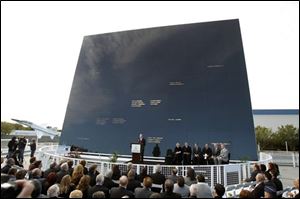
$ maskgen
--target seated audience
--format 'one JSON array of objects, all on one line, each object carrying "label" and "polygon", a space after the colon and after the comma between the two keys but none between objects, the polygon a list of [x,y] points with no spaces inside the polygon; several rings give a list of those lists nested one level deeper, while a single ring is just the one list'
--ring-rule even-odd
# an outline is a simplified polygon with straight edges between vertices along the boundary
[{"label": "seated audience", "polygon": [[60,183],[62,179],[64,176],[69,174],[69,170],[68,163],[64,162],[66,163],[61,164],[60,169],[59,173],[58,171],[57,174],[57,183]]},{"label": "seated audience", "polygon": [[[163,185],[165,181],[165,177],[162,173],[161,175],[161,167],[160,165],[156,165],[155,169],[155,173],[151,175],[151,177],[153,182],[154,183],[152,184]],[[152,191],[155,192],[159,193],[161,192],[161,188],[152,187]]]},{"label": "seated audience", "polygon": [[55,172],[50,172],[52,173],[49,173],[47,177],[44,182],[43,184],[42,182],[42,194],[45,194],[46,196],[48,188],[55,184],[57,181],[57,176]]},{"label": "seated audience", "polygon": [[283,185],[280,179],[277,178],[278,172],[277,172],[273,170],[271,170],[270,173],[272,177],[272,180],[271,181],[275,184],[277,192],[278,191],[282,191],[283,189]]},{"label": "seated audience", "polygon": [[174,193],[176,193],[180,194],[182,198],[188,198],[190,193],[189,188],[190,187],[186,185],[183,177],[181,176],[180,175],[177,179],[177,183],[174,186]]},{"label": "seated audience", "polygon": [[54,162],[50,164],[50,168],[44,171],[43,177],[46,178],[48,178],[46,177],[50,174],[48,173],[55,172],[56,172],[56,168],[57,164],[58,163]]},{"label": "seated audience", "polygon": [[181,195],[177,193],[175,193],[173,192],[174,186],[174,184],[172,180],[168,179],[165,182],[164,188],[165,186],[165,192],[161,193],[162,198],[181,198]]},{"label": "seated audience", "polygon": [[214,194],[214,198],[222,198],[225,192],[225,187],[221,184],[216,184],[215,187]]},{"label": "seated audience", "polygon": [[147,167],[145,167],[147,166],[143,167],[142,172],[141,171],[140,175],[137,176],[137,178],[140,182],[144,182],[143,181],[145,177],[150,177],[147,173]]},{"label": "seated audience", "polygon": [[113,165],[112,169],[113,173],[112,176],[112,180],[117,180],[115,181],[119,180],[120,176],[121,178],[121,172],[118,165]]},{"label": "seated audience", "polygon": [[59,186],[57,184],[53,184],[55,185],[50,186],[47,191],[47,197],[50,198],[58,198],[60,191]]},{"label": "seated audience", "polygon": [[109,196],[109,189],[103,185],[104,183],[104,176],[102,174],[98,174],[96,178],[96,184],[94,186],[89,189],[89,197],[92,197],[95,192],[101,191],[105,193],[105,197],[108,198]]},{"label": "seated audience", "polygon": [[239,198],[253,198],[251,192],[249,190],[243,189],[242,189],[239,195]]},{"label": "seated audience", "polygon": [[75,189],[75,185],[72,183],[71,182],[71,176],[69,175],[65,175],[62,179],[60,183],[60,192],[59,197],[64,198],[68,198],[71,192]]},{"label": "seated audience", "polygon": [[89,168],[88,174],[90,177],[90,186],[94,186],[96,183],[96,178],[99,173],[97,170],[97,166],[98,165],[94,164]]},{"label": "seated audience", "polygon": [[77,186],[81,178],[84,174],[83,173],[83,166],[80,164],[79,164],[76,166],[75,167],[73,171],[71,179],[72,179],[71,182],[75,185]]},{"label": "seated audience", "polygon": [[298,192],[297,194],[295,190],[288,192],[288,197],[295,198],[299,198],[299,178],[298,178],[294,180],[293,185],[294,183],[294,187]]},{"label": "seated audience", "polygon": [[255,163],[253,166],[253,172],[252,170],[250,178],[248,178],[244,181],[249,182],[257,180],[256,179],[256,175],[261,172],[260,169],[260,167],[258,163]]},{"label": "seated audience", "polygon": [[197,198],[197,194],[198,192],[197,188],[197,184],[192,184],[189,189],[190,193],[189,199],[190,198]]},{"label": "seated audience", "polygon": [[145,177],[143,181],[143,183],[144,187],[142,188],[137,187],[134,192],[135,198],[149,198],[153,192],[151,190],[152,185],[152,181],[151,177]]},{"label": "seated audience", "polygon": [[264,173],[267,169],[266,170],[266,165],[264,164],[260,164],[260,169],[261,173]]},{"label": "seated audience", "polygon": [[276,189],[275,187],[271,186],[265,185],[264,190],[264,198],[277,198]]},{"label": "seated audience", "polygon": [[107,197],[106,197],[105,193],[102,191],[98,191],[94,193],[93,192],[92,198],[109,198]]},{"label": "seated audience", "polygon": [[88,170],[86,166],[86,161],[85,160],[81,160],[79,164],[81,164],[83,167],[83,174],[86,175],[88,174]]},{"label": "seated audience", "polygon": [[16,176],[16,180],[23,179],[24,179],[27,173],[28,172],[24,169],[19,169],[21,170],[17,171]]},{"label": "seated audience", "polygon": [[132,192],[127,190],[126,188],[128,183],[128,179],[127,176],[121,176],[119,182],[120,184],[118,188],[117,187],[113,187],[111,190],[110,195],[111,198],[121,198],[125,196],[127,196],[131,198],[135,197],[134,196]]},{"label": "seated audience", "polygon": [[196,175],[194,169],[193,169],[189,167],[187,170],[187,176],[183,179],[185,180],[185,184],[189,186],[192,184],[196,184],[197,182]]},{"label": "seated audience", "polygon": [[152,193],[149,198],[162,198],[161,194],[159,193]]},{"label": "seated audience", "polygon": [[128,179],[127,190],[132,191],[130,192],[134,192],[134,191],[137,187],[141,187],[141,185],[140,181],[136,180],[135,177],[136,175],[134,169],[132,169],[128,172],[127,176],[128,174]]},{"label": "seated audience", "polygon": [[90,187],[89,183],[90,185],[90,177],[87,175],[83,175],[80,180],[77,187],[75,188],[81,191],[83,195],[83,198],[88,198],[89,194],[88,196],[88,192]]},{"label": "seated audience", "polygon": [[15,165],[15,160],[11,158],[10,158],[6,160],[6,165],[1,169],[1,173],[7,174],[10,168]]},{"label": "seated audience", "polygon": [[83,196],[82,192],[79,190],[75,190],[71,192],[69,198],[82,198]]},{"label": "seated audience", "polygon": [[208,184],[206,183],[205,182],[205,177],[201,174],[197,176],[197,187],[196,185],[197,189],[197,198],[213,198],[212,191],[212,190]]},{"label": "seated audience", "polygon": [[260,173],[256,175],[256,184],[254,188],[251,193],[252,198],[259,198],[264,197],[264,188],[265,184],[264,183],[265,179],[264,174]]},{"label": "seated audience", "polygon": [[178,178],[177,174],[178,170],[175,168],[173,168],[172,171],[172,175],[169,175],[167,178],[171,180],[175,183],[177,182],[177,178]]},{"label": "seated audience", "polygon": [[113,173],[110,169],[106,174],[104,179],[104,183],[103,186],[108,187],[106,188],[111,189],[113,187],[117,187],[120,185],[112,181],[112,177]]}]

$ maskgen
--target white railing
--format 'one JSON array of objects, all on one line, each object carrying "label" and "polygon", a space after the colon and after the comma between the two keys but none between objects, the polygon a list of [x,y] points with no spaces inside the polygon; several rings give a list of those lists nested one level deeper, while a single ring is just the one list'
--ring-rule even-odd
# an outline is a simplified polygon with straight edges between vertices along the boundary
[{"label": "white railing", "polygon": [[299,152],[291,151],[264,151],[264,153],[266,153],[272,156],[273,159],[278,165],[287,166],[299,167]]},{"label": "white railing", "polygon": [[[193,168],[196,174],[200,174],[204,175],[208,184],[212,187],[217,183],[223,184],[225,187],[229,185],[241,184],[243,180],[250,177],[250,170],[251,166],[255,163],[261,163],[266,164],[272,161],[272,156],[264,153],[260,153],[260,161],[254,161],[242,162],[231,164],[233,163],[222,165],[161,165],[162,170],[162,174],[166,176],[171,175],[173,167],[178,169],[178,175],[186,176],[188,168]],[[124,159],[124,161],[112,162],[108,161],[111,154],[89,153],[80,153],[78,158],[68,156],[68,152],[64,146],[54,146],[46,146],[39,149],[38,154],[39,159],[41,160],[43,165],[43,169],[47,169],[53,161],[59,162],[66,159],[73,161],[75,165],[79,164],[80,160],[84,159],[87,163],[87,167],[93,164],[98,164],[98,169],[101,173],[106,174],[110,169],[111,171],[113,165],[118,165],[122,173],[126,172],[128,165],[125,160],[130,160],[132,156],[128,155],[117,155],[120,157]],[[133,167],[139,175],[143,168],[147,167],[147,173],[151,175],[154,171],[156,165],[142,164],[133,164]],[[159,162],[163,162],[164,158],[158,158]],[[150,157],[144,157],[145,159]]]}]

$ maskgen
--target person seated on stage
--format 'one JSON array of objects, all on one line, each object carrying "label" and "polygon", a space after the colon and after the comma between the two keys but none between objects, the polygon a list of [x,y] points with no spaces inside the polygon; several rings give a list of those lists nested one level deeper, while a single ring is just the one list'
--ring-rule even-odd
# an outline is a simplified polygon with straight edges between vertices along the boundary
[{"label": "person seated on stage", "polygon": [[216,159],[215,164],[219,164],[228,163],[229,158],[228,156],[229,152],[228,149],[226,149],[224,144],[221,144],[221,150],[220,154]]},{"label": "person seated on stage", "polygon": [[194,165],[198,165],[203,164],[204,159],[201,151],[201,149],[195,142],[193,149],[193,163]]},{"label": "person seated on stage", "polygon": [[183,155],[183,164],[186,165],[190,165],[191,163],[191,148],[188,144],[186,141],[182,149]]},{"label": "person seated on stage", "polygon": [[212,158],[215,164],[217,162],[217,158],[220,154],[221,150],[220,144],[218,143],[213,143],[212,156]]},{"label": "person seated on stage", "polygon": [[211,163],[212,151],[210,147],[209,148],[208,144],[205,144],[205,146],[202,151],[202,152],[204,159],[205,164],[209,164]]},{"label": "person seated on stage", "polygon": [[174,150],[174,164],[178,165],[182,164],[182,148],[181,148],[179,143],[176,143],[176,146]]}]

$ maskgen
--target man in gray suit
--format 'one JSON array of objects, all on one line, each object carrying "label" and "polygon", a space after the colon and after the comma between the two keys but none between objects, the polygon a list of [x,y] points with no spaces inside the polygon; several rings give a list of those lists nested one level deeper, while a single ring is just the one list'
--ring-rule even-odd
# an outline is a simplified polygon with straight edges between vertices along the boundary
[{"label": "man in gray suit", "polygon": [[144,187],[143,188],[139,188],[139,187],[135,189],[135,198],[149,198],[150,196],[153,192],[151,191],[152,183],[152,178],[150,177],[146,177],[143,179],[143,183]]},{"label": "man in gray suit", "polygon": [[226,149],[224,144],[221,144],[221,150],[220,154],[216,159],[215,165],[216,163],[218,164],[222,164],[224,162],[228,162],[228,158],[229,160],[228,156],[229,152],[228,149]]}]

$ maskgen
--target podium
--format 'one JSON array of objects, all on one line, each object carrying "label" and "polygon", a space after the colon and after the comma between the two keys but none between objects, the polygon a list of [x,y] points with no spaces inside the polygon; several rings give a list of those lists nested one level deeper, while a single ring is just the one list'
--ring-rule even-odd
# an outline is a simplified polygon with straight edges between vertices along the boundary
[{"label": "podium", "polygon": [[140,161],[141,156],[140,158],[141,148],[141,144],[137,143],[131,143],[131,147],[132,159],[132,163],[136,164],[141,162]]}]

